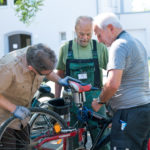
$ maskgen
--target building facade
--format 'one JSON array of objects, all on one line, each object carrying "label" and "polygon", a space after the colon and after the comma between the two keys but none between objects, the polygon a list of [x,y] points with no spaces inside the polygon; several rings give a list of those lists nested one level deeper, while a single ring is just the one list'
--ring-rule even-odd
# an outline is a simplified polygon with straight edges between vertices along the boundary
[{"label": "building facade", "polygon": [[98,0],[56,0],[44,0],[44,4],[41,9],[37,14],[30,25],[26,25],[19,21],[18,17],[16,15],[14,1],[16,0],[5,0],[5,5],[0,5],[0,57],[13,50],[24,47],[31,44],[42,43],[47,45],[53,49],[56,52],[57,56],[59,52],[59,48],[62,43],[75,37],[74,26],[76,18],[81,15],[87,15],[93,17],[97,15],[98,13],[111,11],[117,14],[120,20],[123,25],[124,29],[131,33],[135,37],[142,41],[146,48],[150,57],[150,43],[147,41],[150,41],[150,23],[147,18],[150,18],[150,12],[146,12],[136,13],[131,12],[132,9],[131,0],[104,0],[106,1]]}]

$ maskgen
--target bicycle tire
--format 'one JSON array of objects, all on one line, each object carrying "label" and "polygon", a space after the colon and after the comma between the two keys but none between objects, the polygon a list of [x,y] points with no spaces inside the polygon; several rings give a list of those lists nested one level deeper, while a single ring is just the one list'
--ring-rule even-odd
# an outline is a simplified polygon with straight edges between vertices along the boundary
[{"label": "bicycle tire", "polygon": [[[30,140],[32,137],[33,132],[34,134],[37,133],[36,138],[40,136],[38,135],[41,135],[41,132],[45,134],[44,130],[45,131],[52,131],[48,136],[54,136],[57,134],[55,133],[54,135],[53,126],[54,124],[51,124],[52,123],[51,119],[52,120],[56,122],[61,126],[61,129],[68,129],[68,127],[64,120],[56,113],[52,111],[46,109],[40,108],[30,108],[30,110],[32,114],[29,122],[30,128]],[[41,144],[40,150],[49,150],[51,149],[56,150],[63,146],[63,139],[61,139],[61,143],[58,144],[56,140],[57,146],[54,141],[51,143],[53,141],[50,141],[42,145]],[[1,125],[0,130],[0,141],[4,135],[5,132],[9,127],[17,118],[16,118],[13,116],[12,116]],[[40,142],[48,137],[43,138],[36,142],[32,139],[30,143],[25,143],[25,141],[22,141],[21,137],[19,137],[20,142],[22,142],[21,144],[25,146],[24,150],[34,149],[34,150],[38,149],[37,146]],[[69,142],[67,138],[66,139],[66,149],[69,150],[70,150]],[[44,121],[40,119],[45,118],[46,118],[48,122],[43,122]],[[2,149],[2,143],[0,143],[0,149]],[[10,134],[8,138],[11,138],[11,136]],[[35,130],[35,126],[37,129],[39,130]],[[41,127],[42,130],[41,131],[39,127]],[[11,146],[10,148],[12,150],[13,150]],[[36,124],[36,123],[40,123],[41,124]],[[16,147],[15,150],[17,150]],[[57,135],[59,134],[58,132]],[[41,122],[39,121],[43,121]],[[50,123],[51,125],[50,127]]]}]

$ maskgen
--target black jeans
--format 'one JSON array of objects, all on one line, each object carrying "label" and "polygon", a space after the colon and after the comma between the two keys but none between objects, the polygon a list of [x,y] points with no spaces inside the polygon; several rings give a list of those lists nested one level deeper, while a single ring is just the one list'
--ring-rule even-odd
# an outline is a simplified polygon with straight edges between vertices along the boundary
[{"label": "black jeans", "polygon": [[[30,135],[29,137],[30,133],[29,135],[30,131],[30,128],[28,124],[25,128],[22,128],[22,130],[15,130],[11,128],[6,129],[6,130],[3,135],[0,145],[0,150],[7,150],[11,149],[9,150],[13,149],[20,150],[18,149],[28,150],[28,145],[30,142]],[[21,143],[23,142],[24,144]]]},{"label": "black jeans", "polygon": [[111,140],[111,150],[146,150],[147,148],[147,144],[150,131],[150,104],[146,104],[146,105],[139,106],[127,109],[123,109],[119,110],[115,113],[112,121]]}]

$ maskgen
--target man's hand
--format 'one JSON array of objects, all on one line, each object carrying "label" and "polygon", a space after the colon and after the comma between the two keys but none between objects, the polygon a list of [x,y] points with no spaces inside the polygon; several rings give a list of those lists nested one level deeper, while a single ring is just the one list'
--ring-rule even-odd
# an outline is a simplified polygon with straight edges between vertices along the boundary
[{"label": "man's hand", "polygon": [[20,119],[21,120],[23,120],[30,115],[30,110],[27,108],[23,106],[16,106],[16,108],[14,112],[13,111],[14,116]]},{"label": "man's hand", "polygon": [[98,103],[97,99],[93,99],[92,106],[93,110],[97,112],[98,110],[99,112],[99,110],[103,104],[98,104]]},{"label": "man's hand", "polygon": [[59,79],[58,83],[63,86],[69,86],[69,81],[73,81],[79,83],[81,83],[81,81],[77,79],[76,79],[69,76],[64,77],[66,78],[60,79]]}]

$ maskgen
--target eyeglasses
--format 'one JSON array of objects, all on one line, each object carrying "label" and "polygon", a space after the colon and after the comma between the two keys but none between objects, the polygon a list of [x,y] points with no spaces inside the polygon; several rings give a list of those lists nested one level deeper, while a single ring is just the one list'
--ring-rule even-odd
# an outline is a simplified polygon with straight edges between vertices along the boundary
[{"label": "eyeglasses", "polygon": [[[36,71],[39,75],[41,75],[41,76],[46,76],[49,75],[52,72],[52,70],[43,70],[43,72],[46,72],[46,73],[43,73],[36,68],[34,67]],[[47,72],[49,72],[47,73]]]}]

